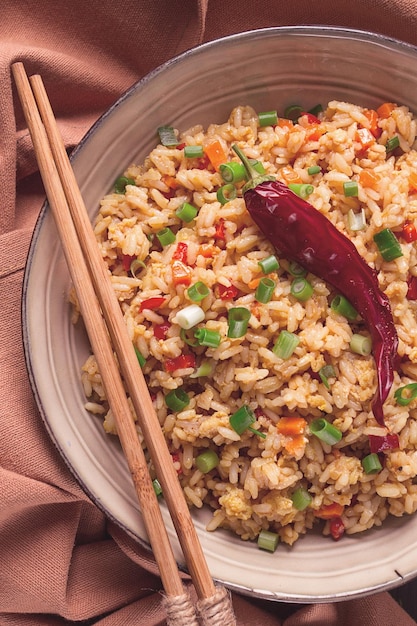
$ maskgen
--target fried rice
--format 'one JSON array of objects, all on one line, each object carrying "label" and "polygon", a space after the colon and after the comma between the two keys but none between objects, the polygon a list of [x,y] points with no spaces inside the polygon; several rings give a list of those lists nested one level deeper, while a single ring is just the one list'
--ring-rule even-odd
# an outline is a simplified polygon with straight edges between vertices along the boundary
[{"label": "fried rice", "polygon": [[[417,122],[406,106],[382,106],[379,114],[354,104],[332,101],[315,118],[304,113],[294,122],[280,116],[274,125],[260,127],[257,113],[249,106],[236,106],[226,122],[176,131],[178,146],[157,145],[141,165],[131,164],[124,173],[127,183],[120,193],[113,192],[103,197],[95,224],[95,234],[123,312],[129,335],[143,362],[143,371],[187,501],[193,507],[209,506],[214,513],[206,529],[225,528],[247,540],[255,540],[263,529],[276,533],[289,546],[314,526],[336,539],[381,525],[388,515],[399,517],[417,510],[417,399],[400,405],[394,396],[395,390],[417,381],[417,302],[409,284],[417,274],[416,244],[403,236],[405,223],[412,226],[417,217]],[[362,320],[352,322],[329,306],[336,292],[320,276],[307,275],[314,293],[304,302],[291,295],[292,276],[289,260],[281,257],[252,221],[242,195],[243,181],[236,184],[237,197],[221,204],[216,191],[225,184],[217,166],[206,156],[215,142],[229,161],[239,161],[231,146],[236,143],[247,157],[262,162],[265,171],[285,183],[305,183],[314,186],[308,201],[354,243],[360,255],[377,271],[380,288],[389,298],[398,335],[401,364],[384,408],[385,426],[376,422],[370,406],[376,389],[376,372],[372,354],[360,355],[350,349],[352,334],[367,332]],[[106,433],[118,435],[93,354],[81,368],[88,410],[102,419]],[[178,312],[195,303],[205,314],[198,326],[220,334],[219,346],[197,345],[191,331],[185,331],[178,322]],[[369,436],[398,435],[397,445],[380,452],[381,469],[367,474],[361,460],[370,453]],[[268,275],[275,283],[271,300],[262,304],[256,300],[256,288],[263,275],[260,260],[275,254],[280,266]],[[396,233],[403,256],[385,262],[372,237],[386,227]],[[235,306],[250,310],[249,326],[242,337],[228,338],[228,311]],[[339,442],[331,446],[310,432],[311,420],[324,417],[343,434]],[[283,329],[297,336],[299,342],[290,356],[281,359],[272,348]],[[231,427],[230,417],[243,406],[249,407],[257,420],[241,434]],[[177,389],[187,394],[188,405],[176,411],[167,407],[166,394]],[[216,453],[219,463],[207,472],[198,468],[197,457],[208,448]],[[175,213],[186,201],[198,209],[195,219],[185,223]],[[285,417],[303,418],[297,437],[279,427]],[[199,282],[208,287],[208,295],[196,303],[190,298],[189,286]],[[297,509],[292,496],[301,487],[308,495],[308,505]],[[203,157],[185,158],[183,146],[203,146]],[[175,236],[173,243],[161,245],[158,234],[168,227]],[[351,215],[363,212],[365,218],[360,230],[352,230]],[[357,195],[345,195],[343,182],[357,181]],[[183,279],[176,272],[179,246],[182,251]],[[385,144],[395,136],[398,147],[389,152]],[[332,375],[328,380],[318,375],[330,364]]]}]

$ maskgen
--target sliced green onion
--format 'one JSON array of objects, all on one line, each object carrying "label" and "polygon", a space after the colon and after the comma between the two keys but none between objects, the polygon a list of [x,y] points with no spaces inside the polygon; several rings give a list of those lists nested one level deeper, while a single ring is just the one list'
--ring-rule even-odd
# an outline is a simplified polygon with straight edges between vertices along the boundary
[{"label": "sliced green onion", "polygon": [[236,198],[237,192],[236,187],[231,183],[227,183],[218,189],[216,196],[218,201],[223,205],[232,200]]},{"label": "sliced green onion", "polygon": [[183,342],[192,347],[196,347],[198,346],[198,342],[194,340],[194,334],[192,335],[193,339],[189,337],[189,333],[187,333],[186,329],[182,328],[181,327],[180,333],[180,337]]},{"label": "sliced green onion", "polygon": [[293,121],[297,120],[300,116],[303,111],[303,109],[300,105],[294,104],[289,106],[285,109],[284,113],[284,117]]},{"label": "sliced green onion", "polygon": [[247,430],[249,430],[255,434],[265,439],[266,435],[255,429],[250,426],[256,421],[255,415],[252,410],[246,405],[242,405],[236,412],[229,417],[229,421],[230,425],[234,431],[240,435],[244,433]]},{"label": "sliced green onion", "polygon": [[273,280],[267,277],[263,277],[260,281],[256,290],[255,294],[255,298],[258,302],[263,303],[267,303],[271,300],[276,284]]},{"label": "sliced green onion", "polygon": [[302,183],[290,183],[289,185],[288,183],[288,188],[295,193],[295,194],[304,199],[306,198],[313,193],[314,189],[314,186],[310,184]]},{"label": "sliced green onion", "polygon": [[176,215],[183,221],[187,223],[192,221],[196,217],[198,213],[198,209],[189,203],[185,201],[176,211]]},{"label": "sliced green onion", "polygon": [[198,281],[192,285],[188,288],[187,293],[190,299],[194,302],[198,302],[202,300],[210,294],[210,289],[202,281]]},{"label": "sliced green onion", "polygon": [[382,466],[377,453],[371,453],[362,459],[361,463],[364,470],[366,474],[373,474],[377,473],[382,470]]},{"label": "sliced green onion", "polygon": [[301,265],[294,261],[291,261],[288,266],[288,270],[291,275],[295,277],[304,277],[307,273],[307,272]]},{"label": "sliced green onion", "polygon": [[257,544],[260,549],[268,551],[274,553],[278,545],[279,541],[279,534],[266,530],[262,529],[258,535]]},{"label": "sliced green onion", "polygon": [[187,393],[181,388],[177,388],[170,391],[165,397],[165,402],[168,408],[176,412],[183,410],[190,403],[190,399]]},{"label": "sliced green onion", "polygon": [[260,174],[265,174],[265,169],[263,165],[259,160],[253,159],[248,159],[253,168]]},{"label": "sliced green onion", "polygon": [[383,259],[388,262],[400,257],[403,256],[402,250],[400,245],[394,233],[388,228],[386,228],[381,231],[375,234],[373,238]]},{"label": "sliced green onion", "polygon": [[348,217],[348,226],[351,231],[358,231],[363,230],[366,226],[366,220],[365,211],[363,207],[359,213],[354,213],[352,209],[349,209],[347,217]]},{"label": "sliced green onion", "polygon": [[369,356],[371,352],[372,348],[372,343],[370,337],[355,333],[352,335],[350,343],[350,349],[355,353],[364,356]]},{"label": "sliced green onion", "polygon": [[131,264],[130,267],[130,272],[134,278],[137,278],[138,272],[139,274],[141,270],[146,268],[146,264],[142,260],[138,259],[134,259]]},{"label": "sliced green onion", "polygon": [[171,126],[166,125],[158,127],[158,131],[160,142],[163,146],[170,147],[174,147],[178,145],[178,141],[173,127]]},{"label": "sliced green onion", "polygon": [[313,434],[323,441],[329,445],[333,445],[341,440],[342,436],[342,432],[330,423],[324,418],[317,418],[310,423],[310,429]]},{"label": "sliced green onion", "polygon": [[156,235],[159,241],[163,247],[167,246],[175,241],[176,237],[172,230],[168,227],[166,227],[157,232]]},{"label": "sliced green onion", "polygon": [[146,363],[146,359],[145,358],[141,353],[135,345],[134,349],[140,366],[142,368],[144,367]]},{"label": "sliced green onion", "polygon": [[155,478],[152,482],[153,488],[156,495],[158,497],[162,495],[162,488],[158,480],[158,479]]},{"label": "sliced green onion", "polygon": [[310,504],[312,500],[312,497],[306,489],[302,487],[298,487],[292,494],[291,499],[295,508],[300,511],[305,510]]},{"label": "sliced green onion", "polygon": [[248,323],[251,315],[250,311],[244,307],[233,307],[228,310],[228,328],[227,337],[232,338],[237,338],[241,337],[245,335],[248,327]]},{"label": "sliced green onion", "polygon": [[199,145],[188,145],[184,147],[184,156],[187,158],[200,158],[204,156],[204,153],[203,146]]},{"label": "sliced green onion", "polygon": [[317,174],[321,172],[321,168],[319,165],[316,165],[308,167],[307,172],[309,175],[313,175]]},{"label": "sliced green onion", "polygon": [[272,350],[276,356],[282,359],[286,360],[291,356],[298,345],[300,341],[299,337],[293,333],[286,330],[282,330],[279,335],[277,340]]},{"label": "sliced green onion", "polygon": [[134,179],[123,176],[119,176],[116,180],[114,184],[114,189],[115,193],[122,194],[126,193],[125,192],[127,184],[128,185],[135,185],[136,183]]},{"label": "sliced green onion", "polygon": [[343,184],[343,189],[345,197],[357,197],[359,189],[358,184],[356,181],[345,181]]},{"label": "sliced green onion", "polygon": [[217,348],[220,344],[221,340],[221,336],[219,332],[215,330],[211,330],[206,328],[199,328],[194,331],[194,335],[199,345],[208,347],[213,348]]},{"label": "sliced green onion", "polygon": [[276,270],[280,267],[278,259],[273,255],[271,255],[267,257],[258,262],[258,264],[261,268],[264,274],[267,274],[272,272]]},{"label": "sliced green onion", "polygon": [[343,316],[351,321],[355,320],[358,316],[358,312],[348,300],[342,295],[338,294],[332,300],[330,306],[333,311],[338,314]]},{"label": "sliced green onion", "polygon": [[218,455],[214,450],[208,449],[196,457],[195,462],[197,469],[204,474],[206,474],[212,470],[217,467],[220,461]]},{"label": "sliced green onion", "polygon": [[399,405],[406,406],[412,402],[417,396],[417,383],[411,383],[397,389],[394,394],[394,397]]},{"label": "sliced green onion", "polygon": [[390,152],[394,150],[400,146],[399,138],[398,136],[394,136],[389,139],[388,140],[385,146],[387,152]]},{"label": "sliced green onion", "polygon": [[246,179],[246,171],[244,166],[241,162],[232,161],[220,165],[219,171],[225,183],[237,183],[242,181]]},{"label": "sliced green onion", "polygon": [[300,301],[304,302],[312,296],[313,292],[313,288],[311,284],[303,277],[299,277],[294,279],[291,285],[290,290],[291,294]]},{"label": "sliced green onion", "polygon": [[180,310],[176,315],[176,321],[180,327],[187,330],[195,326],[201,322],[205,319],[205,313],[202,308],[195,304],[192,304]]},{"label": "sliced green onion", "polygon": [[271,110],[273,111],[262,112],[258,114],[259,125],[262,127],[271,126],[273,126],[277,124],[278,120],[277,111],[275,110]]},{"label": "sliced green onion", "polygon": [[312,108],[308,110],[308,114],[309,113],[316,116],[316,118],[318,114],[323,111],[323,107],[321,104],[317,104]]},{"label": "sliced green onion", "polygon": [[213,368],[213,363],[210,361],[203,361],[193,374],[190,375],[190,378],[196,378],[209,376],[212,374]]},{"label": "sliced green onion", "polygon": [[319,376],[322,382],[327,389],[330,389],[330,385],[328,381],[329,378],[335,378],[336,376],[336,372],[334,368],[331,364],[330,364],[323,366],[319,371]]}]

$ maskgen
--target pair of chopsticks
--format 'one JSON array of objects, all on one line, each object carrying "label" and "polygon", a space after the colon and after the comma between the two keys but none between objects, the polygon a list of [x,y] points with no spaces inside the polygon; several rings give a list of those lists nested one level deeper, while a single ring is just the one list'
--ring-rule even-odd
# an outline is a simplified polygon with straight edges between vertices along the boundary
[{"label": "pair of chopsticks", "polygon": [[[133,481],[147,533],[159,570],[165,593],[164,604],[169,624],[191,626],[199,624],[228,626],[236,623],[229,595],[223,587],[214,585],[169,451],[132,343],[128,335],[120,308],[109,278],[109,272],[100,254],[81,194],[40,75],[28,77],[21,62],[12,65],[12,71],[32,141],[49,204],[52,211],[91,346],[96,358],[108,401],[115,418],[119,438]],[[135,429],[120,371],[122,375],[135,410],[142,433],[164,495],[198,599],[196,610],[183,584],[162,517],[159,505],[148,470],[146,460]]]}]

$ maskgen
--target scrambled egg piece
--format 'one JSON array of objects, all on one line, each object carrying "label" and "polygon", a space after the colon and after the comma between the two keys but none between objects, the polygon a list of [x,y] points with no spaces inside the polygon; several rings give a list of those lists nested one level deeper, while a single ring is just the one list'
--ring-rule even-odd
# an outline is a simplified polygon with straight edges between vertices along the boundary
[{"label": "scrambled egg piece", "polygon": [[252,507],[245,495],[244,489],[233,487],[228,490],[224,495],[219,498],[219,503],[226,512],[227,517],[231,518],[235,517],[239,519],[246,520],[250,519],[252,515]]}]

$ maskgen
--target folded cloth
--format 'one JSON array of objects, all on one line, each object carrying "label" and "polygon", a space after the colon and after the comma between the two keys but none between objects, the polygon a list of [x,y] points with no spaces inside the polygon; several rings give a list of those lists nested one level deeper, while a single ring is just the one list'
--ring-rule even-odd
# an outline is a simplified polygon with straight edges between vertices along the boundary
[{"label": "folded cloth", "polygon": [[[241,1],[239,5],[211,0],[183,0],[177,3],[166,0],[119,0],[73,0],[66,2],[39,0],[35,3],[3,0],[0,27],[0,188],[2,203],[0,214],[0,297],[2,317],[0,328],[0,387],[2,400],[0,408],[0,625],[61,626],[71,624],[118,626],[134,624],[153,626],[165,623],[161,585],[153,557],[104,516],[81,489],[52,444],[39,417],[25,369],[21,336],[20,304],[23,270],[34,225],[45,197],[31,144],[11,80],[10,65],[17,60],[23,61],[28,73],[40,73],[44,78],[64,140],[69,149],[76,144],[99,115],[135,81],[168,58],[203,41],[234,32],[273,25],[308,24],[329,24],[373,30],[417,44],[417,17],[413,0],[323,1],[309,2]],[[341,603],[294,607],[233,595],[238,625],[335,626],[364,623],[369,626],[410,625],[415,623],[386,592]]]}]

